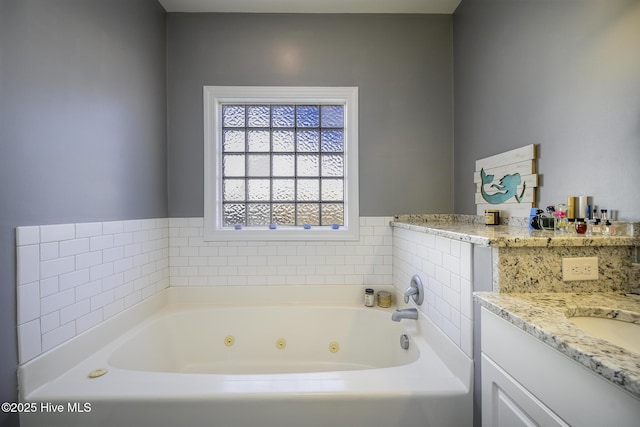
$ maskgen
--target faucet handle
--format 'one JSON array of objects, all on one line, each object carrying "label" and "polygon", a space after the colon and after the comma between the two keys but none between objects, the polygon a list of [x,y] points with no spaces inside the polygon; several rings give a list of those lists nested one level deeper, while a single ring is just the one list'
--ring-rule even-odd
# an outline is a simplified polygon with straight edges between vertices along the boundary
[{"label": "faucet handle", "polygon": [[422,305],[424,298],[424,290],[422,282],[418,275],[414,275],[411,279],[410,286],[405,290],[404,295],[404,299],[405,303],[409,303],[409,298],[412,297],[414,301],[417,305]]},{"label": "faucet handle", "polygon": [[417,294],[419,292],[417,288],[411,286],[407,288],[404,293],[404,301],[405,303],[409,303],[410,297]]}]

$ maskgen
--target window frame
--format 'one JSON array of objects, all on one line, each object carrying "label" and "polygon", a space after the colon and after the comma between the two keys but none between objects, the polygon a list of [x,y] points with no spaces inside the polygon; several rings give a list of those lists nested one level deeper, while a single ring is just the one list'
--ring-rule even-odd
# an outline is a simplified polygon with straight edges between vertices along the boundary
[{"label": "window frame", "polygon": [[[282,87],[260,86],[203,86],[204,114],[204,241],[299,240],[359,240],[358,126],[358,87]],[[239,230],[222,226],[222,191],[222,106],[226,103],[257,104],[322,104],[344,105],[344,226],[340,226],[337,230],[329,226],[312,226],[309,230],[299,226],[280,226],[273,230],[266,227],[244,227]]]}]

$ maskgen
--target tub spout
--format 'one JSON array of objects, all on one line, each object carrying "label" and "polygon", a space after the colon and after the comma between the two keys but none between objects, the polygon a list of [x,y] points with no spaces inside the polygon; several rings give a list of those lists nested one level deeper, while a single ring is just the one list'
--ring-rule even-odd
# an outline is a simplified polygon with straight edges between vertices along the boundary
[{"label": "tub spout", "polygon": [[418,319],[418,310],[415,308],[410,308],[406,309],[396,309],[392,314],[392,321],[396,321],[398,322],[402,319]]}]

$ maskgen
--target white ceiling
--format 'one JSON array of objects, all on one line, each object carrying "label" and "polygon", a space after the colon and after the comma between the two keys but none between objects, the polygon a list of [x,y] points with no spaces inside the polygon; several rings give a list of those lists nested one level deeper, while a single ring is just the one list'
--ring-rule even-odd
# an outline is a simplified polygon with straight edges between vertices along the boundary
[{"label": "white ceiling", "polygon": [[201,12],[254,13],[400,13],[423,14],[452,14],[461,0],[158,0],[167,12]]}]

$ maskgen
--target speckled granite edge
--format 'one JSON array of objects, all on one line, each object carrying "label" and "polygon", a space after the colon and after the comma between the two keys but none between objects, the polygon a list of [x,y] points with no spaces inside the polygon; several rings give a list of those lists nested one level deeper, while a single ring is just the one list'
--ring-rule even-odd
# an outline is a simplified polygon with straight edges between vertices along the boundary
[{"label": "speckled granite edge", "polygon": [[500,294],[489,292],[475,292],[474,297],[482,306],[543,342],[571,358],[640,399],[640,355],[591,336],[587,334],[570,322],[564,313],[579,312],[583,314],[601,315],[612,309],[620,309],[640,314],[640,296],[617,293],[596,293],[584,294],[562,293],[518,294]]},{"label": "speckled granite edge", "polygon": [[[426,226],[427,224],[432,225],[433,223],[448,224],[456,223],[461,224],[485,225],[485,217],[481,215],[447,214],[395,214],[392,222],[399,223],[404,223],[412,225],[417,225]],[[617,235],[624,236],[640,237],[640,222],[628,221],[612,221],[617,230]],[[500,226],[522,227],[528,230],[529,224],[529,217],[500,217]],[[549,232],[555,234],[556,232]]]},{"label": "speckled granite edge", "polygon": [[[453,227],[443,228],[435,228],[437,224],[430,224],[429,226],[414,224],[410,224],[402,222],[393,222],[390,224],[394,227],[415,231],[452,239],[470,243],[483,246],[490,246],[491,242],[490,238],[462,232],[457,232],[452,230]],[[442,226],[445,224],[451,225],[454,223],[439,223],[438,226]]]},{"label": "speckled granite edge", "polygon": [[[463,223],[485,225],[485,217],[481,215],[447,214],[398,214],[394,216],[394,221],[397,222],[419,225],[424,225],[428,223]],[[528,227],[529,219],[521,217],[500,217],[500,224],[519,227]]]},{"label": "speckled granite edge", "polygon": [[[530,230],[526,227],[508,225],[490,226],[484,225],[484,218],[475,216],[453,215],[397,215],[391,223],[392,227],[398,227],[439,236],[483,246],[502,247],[584,247],[607,246],[640,246],[640,237],[624,235],[607,236],[599,235],[582,235],[541,230]],[[477,218],[482,218],[482,222],[478,222]]]}]

